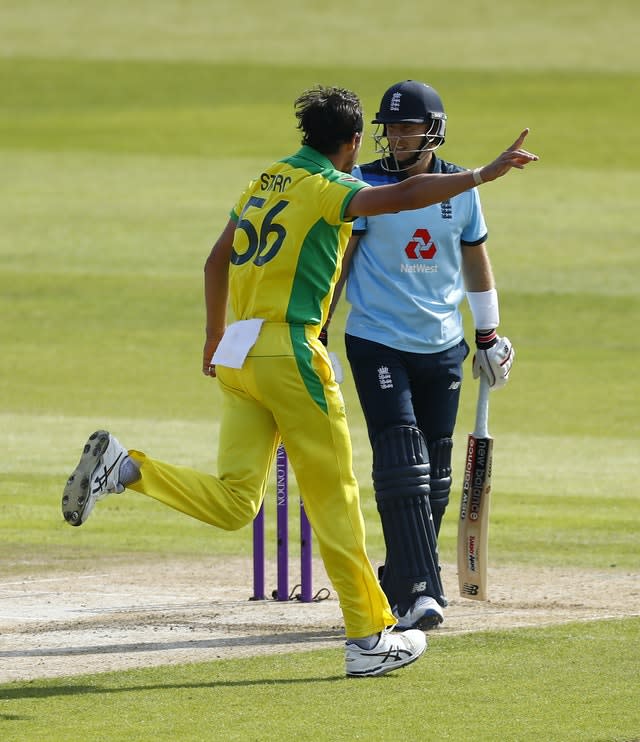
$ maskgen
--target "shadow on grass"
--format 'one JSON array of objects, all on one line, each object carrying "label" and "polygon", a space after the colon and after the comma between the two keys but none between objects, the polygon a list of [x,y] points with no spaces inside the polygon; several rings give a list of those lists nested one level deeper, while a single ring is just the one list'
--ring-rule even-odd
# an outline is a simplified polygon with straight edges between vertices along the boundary
[{"label": "shadow on grass", "polygon": [[[264,679],[260,678],[236,680],[220,680],[208,682],[176,683],[161,683],[132,685],[117,687],[78,684],[70,685],[48,685],[44,687],[11,687],[0,689],[0,699],[8,701],[82,695],[96,695],[142,691],[194,689],[247,687],[258,686],[287,686],[314,683],[330,683],[347,680],[346,676],[344,674],[321,677],[272,678]],[[16,715],[0,714],[0,719],[9,720],[20,720],[24,718]]]},{"label": "shadow on grass", "polygon": [[[205,640],[165,642],[140,642],[125,644],[98,644],[94,645],[0,651],[0,659],[11,659],[18,660],[24,657],[80,656],[94,654],[125,654],[151,652],[164,652],[183,649],[203,649],[260,646],[265,647],[305,643],[310,650],[315,649],[315,644],[329,640],[344,641],[344,632],[327,630],[315,632],[311,635],[307,632],[288,632],[276,635],[244,637],[214,638]],[[281,685],[314,682],[324,682],[344,679],[344,675],[327,677],[284,679],[265,679],[230,681],[218,681],[209,683],[177,684],[123,687],[119,688],[100,688],[89,685],[48,685],[44,687],[24,687],[21,680],[0,688],[0,700],[14,700],[30,698],[41,698],[81,694],[94,694],[140,690],[157,690],[165,688],[193,688],[246,686],[270,684]],[[0,714],[0,719],[15,720],[11,717]],[[35,682],[49,683],[47,678]],[[203,658],[203,662],[216,660],[209,658]]]},{"label": "shadow on grass", "polygon": [[277,646],[285,644],[309,643],[309,650],[313,649],[315,643],[334,639],[344,641],[343,631],[327,630],[312,633],[306,632],[287,632],[274,635],[263,635],[221,638],[167,642],[140,642],[120,644],[102,644],[78,646],[10,650],[0,651],[0,659],[18,659],[24,657],[80,656],[90,654],[123,654],[186,649],[203,649],[260,646]]}]

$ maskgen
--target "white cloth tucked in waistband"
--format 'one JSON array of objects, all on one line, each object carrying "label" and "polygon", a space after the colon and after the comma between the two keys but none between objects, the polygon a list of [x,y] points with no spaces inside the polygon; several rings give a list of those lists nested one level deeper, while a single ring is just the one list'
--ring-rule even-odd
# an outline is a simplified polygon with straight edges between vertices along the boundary
[{"label": "white cloth tucked in waistband", "polygon": [[255,318],[235,322],[228,326],[211,360],[211,364],[235,368],[242,368],[245,359],[258,338],[264,319]]}]

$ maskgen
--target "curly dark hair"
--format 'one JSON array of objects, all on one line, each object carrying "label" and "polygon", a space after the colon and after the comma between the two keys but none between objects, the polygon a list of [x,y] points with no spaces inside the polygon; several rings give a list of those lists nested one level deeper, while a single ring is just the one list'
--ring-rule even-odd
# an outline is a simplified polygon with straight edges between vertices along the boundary
[{"label": "curly dark hair", "polygon": [[356,133],[361,133],[363,129],[363,114],[361,102],[355,93],[342,88],[317,85],[301,94],[294,103],[296,117],[298,121],[297,128],[303,132],[302,144],[310,146],[324,154],[335,154],[342,144],[351,140]]}]

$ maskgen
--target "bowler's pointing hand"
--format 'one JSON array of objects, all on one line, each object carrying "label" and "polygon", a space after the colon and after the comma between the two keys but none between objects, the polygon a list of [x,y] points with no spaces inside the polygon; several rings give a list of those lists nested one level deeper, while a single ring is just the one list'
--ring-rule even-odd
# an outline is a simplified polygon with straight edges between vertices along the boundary
[{"label": "bowler's pointing hand", "polygon": [[482,182],[486,182],[494,180],[504,175],[512,168],[523,169],[528,163],[539,160],[538,156],[521,148],[529,132],[529,128],[525,128],[511,146],[500,155],[490,164],[480,168],[479,173]]}]

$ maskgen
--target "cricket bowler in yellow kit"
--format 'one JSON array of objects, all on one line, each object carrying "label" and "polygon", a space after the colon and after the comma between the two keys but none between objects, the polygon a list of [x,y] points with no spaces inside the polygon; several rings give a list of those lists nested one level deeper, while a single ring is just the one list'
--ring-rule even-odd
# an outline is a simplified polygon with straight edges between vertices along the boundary
[{"label": "cricket bowler in yellow kit", "polygon": [[[303,132],[302,149],[265,169],[242,194],[205,264],[206,338],[203,355],[203,372],[220,380],[223,401],[216,476],[154,459],[137,450],[126,450],[110,432],[97,430],[87,441],[78,465],[68,480],[62,498],[63,517],[73,526],[84,524],[98,499],[129,487],[197,519],[229,531],[249,524],[260,508],[279,441],[284,443],[329,577],[339,597],[345,623],[347,676],[377,676],[416,661],[427,647],[424,633],[415,629],[392,635],[389,630],[396,621],[368,558],[357,482],[352,471],[352,452],[342,396],[319,333],[326,319],[354,218],[435,203],[472,187],[478,178],[493,179],[533,157],[517,149],[525,135],[494,162],[474,172],[419,177],[384,189],[372,188],[349,175],[359,152],[363,120],[360,102],[349,90],[319,87],[302,94],[295,103],[299,129]],[[227,326],[228,304],[236,320]]]},{"label": "cricket bowler in yellow kit", "polygon": [[131,486],[183,512],[229,531],[250,523],[259,510],[278,444],[282,438],[330,579],[339,596],[348,636],[363,637],[396,623],[365,551],[363,522],[359,504],[358,487],[352,469],[351,446],[342,396],[333,374],[326,350],[319,339],[352,225],[345,221],[345,207],[364,183],[334,169],[328,158],[305,146],[296,155],[266,169],[241,197],[231,214],[235,226],[229,272],[229,292],[232,312],[238,320],[265,320],[240,369],[216,363],[216,374],[224,394],[218,453],[218,476],[173,467],[132,452],[131,456],[142,464],[143,479]]}]

